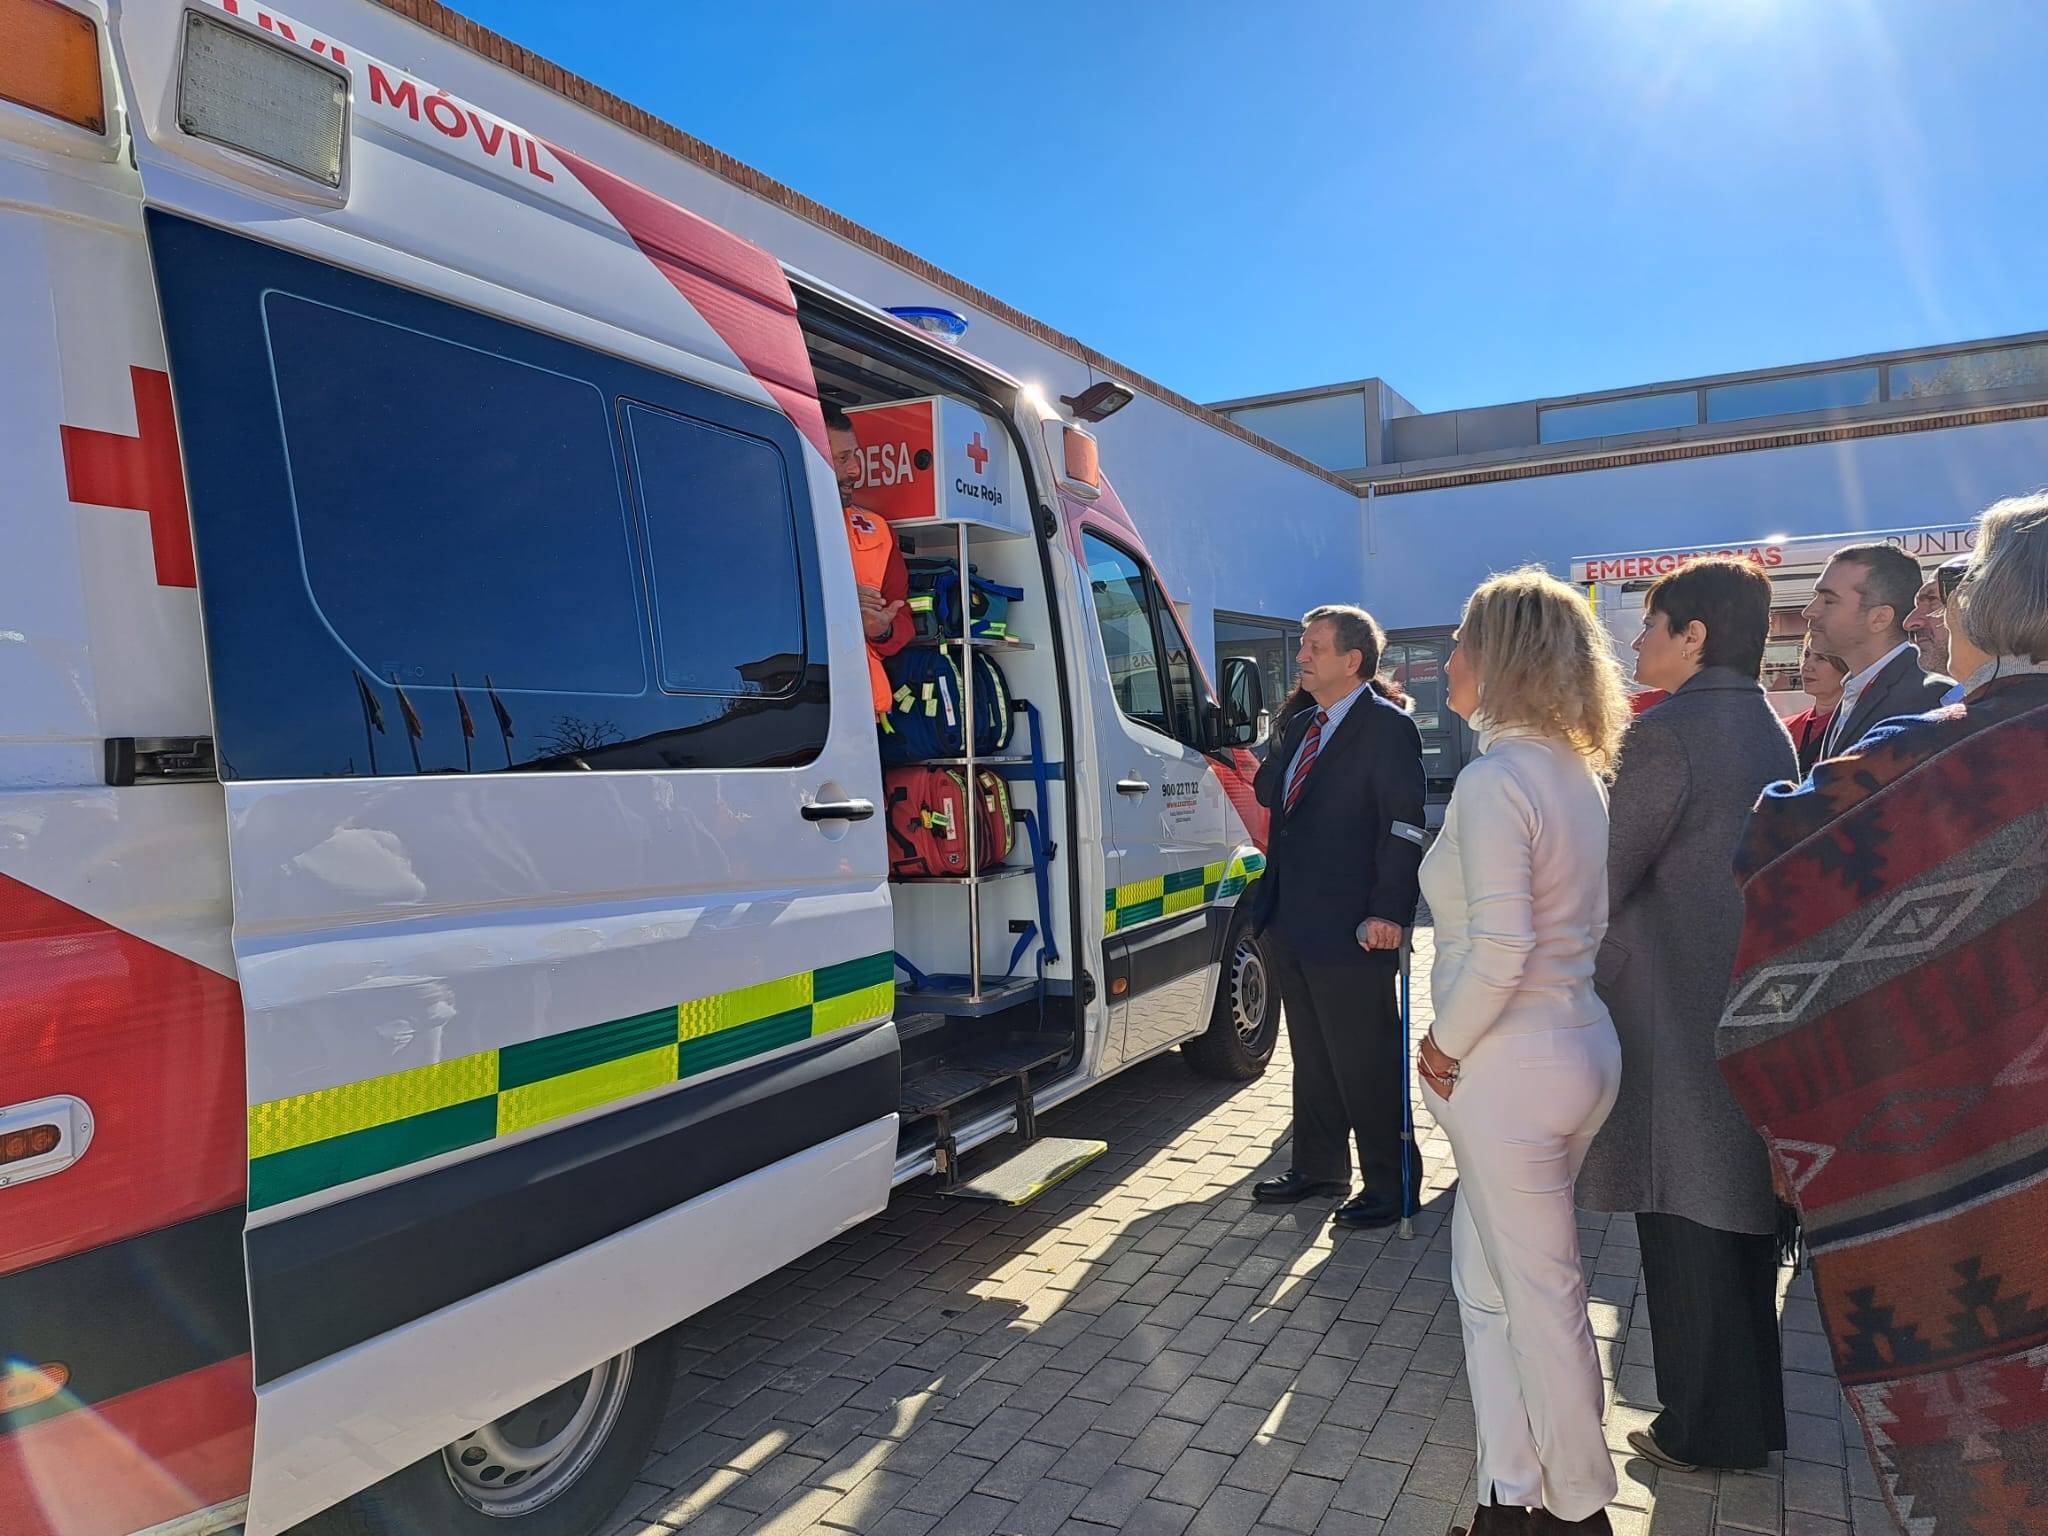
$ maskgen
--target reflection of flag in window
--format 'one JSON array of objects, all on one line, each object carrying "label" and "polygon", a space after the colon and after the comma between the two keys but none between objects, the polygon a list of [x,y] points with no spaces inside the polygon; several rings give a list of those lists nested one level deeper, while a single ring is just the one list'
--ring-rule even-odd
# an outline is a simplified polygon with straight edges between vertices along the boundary
[{"label": "reflection of flag in window", "polygon": [[423,725],[419,716],[394,673],[391,682],[398,701],[407,732],[408,744],[417,774],[422,771],[418,742],[423,734]]},{"label": "reflection of flag in window", "polygon": [[490,674],[484,674],[488,699],[493,710],[505,749],[507,768],[511,767],[513,763],[510,743],[514,733],[512,720],[506,707],[496,691],[494,682]]},{"label": "reflection of flag in window", "polygon": [[355,679],[366,720],[379,734],[386,733],[386,727],[380,703],[371,692],[366,682],[358,671]]},{"label": "reflection of flag in window", "polygon": [[392,683],[409,736],[416,738],[423,736],[423,725],[420,718],[403,688],[399,684],[394,673]]},{"label": "reflection of flag in window", "polygon": [[451,685],[458,708],[459,719],[463,742],[465,773],[473,770],[471,743],[475,736],[475,725],[459,683],[459,677],[451,672]]}]

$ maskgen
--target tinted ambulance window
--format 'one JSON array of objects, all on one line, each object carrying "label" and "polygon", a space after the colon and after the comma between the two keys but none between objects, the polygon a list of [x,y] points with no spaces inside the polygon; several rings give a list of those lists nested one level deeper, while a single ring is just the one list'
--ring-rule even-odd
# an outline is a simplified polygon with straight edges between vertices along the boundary
[{"label": "tinted ambulance window", "polygon": [[[615,459],[608,400],[592,383],[357,314],[273,292],[266,301],[277,391],[291,474],[293,507],[312,601],[366,676],[417,688],[492,675],[498,690],[635,697],[645,690],[635,564]],[[405,380],[404,388],[365,389],[364,380]]]},{"label": "tinted ambulance window", "polygon": [[[235,780],[460,773],[793,766],[815,759],[831,714],[817,548],[796,429],[784,414],[492,317],[154,210],[148,214],[186,469],[221,774]],[[630,466],[636,461],[649,495],[636,508]]]},{"label": "tinted ambulance window", "polygon": [[1105,648],[1113,690],[1123,713],[1164,733],[1169,730],[1146,578],[1132,556],[1090,533],[1083,537],[1092,596]]},{"label": "tinted ambulance window", "polygon": [[1171,734],[1184,744],[1200,748],[1200,688],[1197,682],[1193,654],[1174,611],[1155,582],[1148,581],[1166,648],[1165,661]]},{"label": "tinted ambulance window", "polygon": [[783,459],[771,443],[632,403],[624,411],[634,482],[646,529],[661,686],[680,692],[781,695],[796,685],[802,669],[804,638],[801,584],[789,489]]}]

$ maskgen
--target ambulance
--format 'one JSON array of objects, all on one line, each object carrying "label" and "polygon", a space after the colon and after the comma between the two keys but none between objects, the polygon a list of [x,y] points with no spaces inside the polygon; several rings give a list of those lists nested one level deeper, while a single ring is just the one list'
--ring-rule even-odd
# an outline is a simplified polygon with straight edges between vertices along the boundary
[{"label": "ambulance", "polygon": [[[1239,899],[1263,869],[1264,818],[1248,788],[1263,701],[1255,665],[1230,659],[1212,687],[1085,427],[1018,381],[522,124],[544,87],[509,68],[474,102],[357,44],[371,7],[331,0],[321,27],[247,0],[0,0],[0,958],[0,1531],[7,1536],[197,1536],[218,1530],[567,1536],[596,1530],[629,1488],[665,1411],[676,1323],[877,1213],[906,1179],[1015,1197],[1089,1154],[1036,1136],[1038,1114],[1127,1066],[1179,1046],[1198,1070],[1245,1080],[1272,1054],[1278,1005]],[[967,717],[998,703],[994,740],[959,745],[964,781],[996,774],[1020,835],[959,873],[893,880],[889,807],[825,403],[867,420],[862,453],[905,551],[1017,592],[998,631],[929,632],[917,644],[954,656]]]},{"label": "ambulance", "polygon": [[1716,547],[1628,550],[1576,558],[1571,562],[1570,579],[1583,590],[1599,615],[1629,675],[1633,673],[1632,643],[1641,630],[1644,596],[1656,581],[1694,558],[1737,557],[1755,564],[1772,581],[1773,603],[1762,677],[1773,706],[1786,719],[1810,709],[1814,702],[1802,689],[1799,675],[1806,624],[1802,611],[1813,598],[1814,587],[1834,552],[1853,543],[1887,542],[1916,559],[1926,576],[1946,560],[1969,553],[1976,541],[1975,523],[1929,523],[1911,528],[1790,537],[1778,533]]}]

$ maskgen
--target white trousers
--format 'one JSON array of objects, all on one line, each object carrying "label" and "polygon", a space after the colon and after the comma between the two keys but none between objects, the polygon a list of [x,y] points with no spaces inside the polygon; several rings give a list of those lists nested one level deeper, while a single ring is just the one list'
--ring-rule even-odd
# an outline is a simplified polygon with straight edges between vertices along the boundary
[{"label": "white trousers", "polygon": [[1517,1031],[1509,1015],[1466,1056],[1451,1100],[1440,1099],[1425,1085],[1429,1106],[1451,1141],[1459,1176],[1452,1238],[1453,1270],[1477,1426],[1480,1501],[1543,1507],[1565,1520],[1584,1519],[1611,1502],[1618,1484],[1603,1433],[1604,1386],[1589,1319],[1572,1189],[1588,1145],[1612,1109],[1620,1078],[1620,1050],[1611,1022]]}]

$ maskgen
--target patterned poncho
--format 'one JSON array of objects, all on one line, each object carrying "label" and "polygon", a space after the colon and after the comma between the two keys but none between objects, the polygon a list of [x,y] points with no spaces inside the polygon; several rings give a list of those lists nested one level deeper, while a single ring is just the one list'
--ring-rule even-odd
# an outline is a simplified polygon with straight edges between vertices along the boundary
[{"label": "patterned poncho", "polygon": [[1914,1536],[2008,1536],[2048,1530],[2048,904],[2048,675],[1992,681],[1961,704],[1874,731],[1849,756],[1821,764],[1805,784],[1774,786],[1758,806],[1738,858],[1746,925],[1718,1041],[1722,1068],[1736,1099],[1770,1144],[1800,1209],[1827,1339],[1896,1514]]}]

